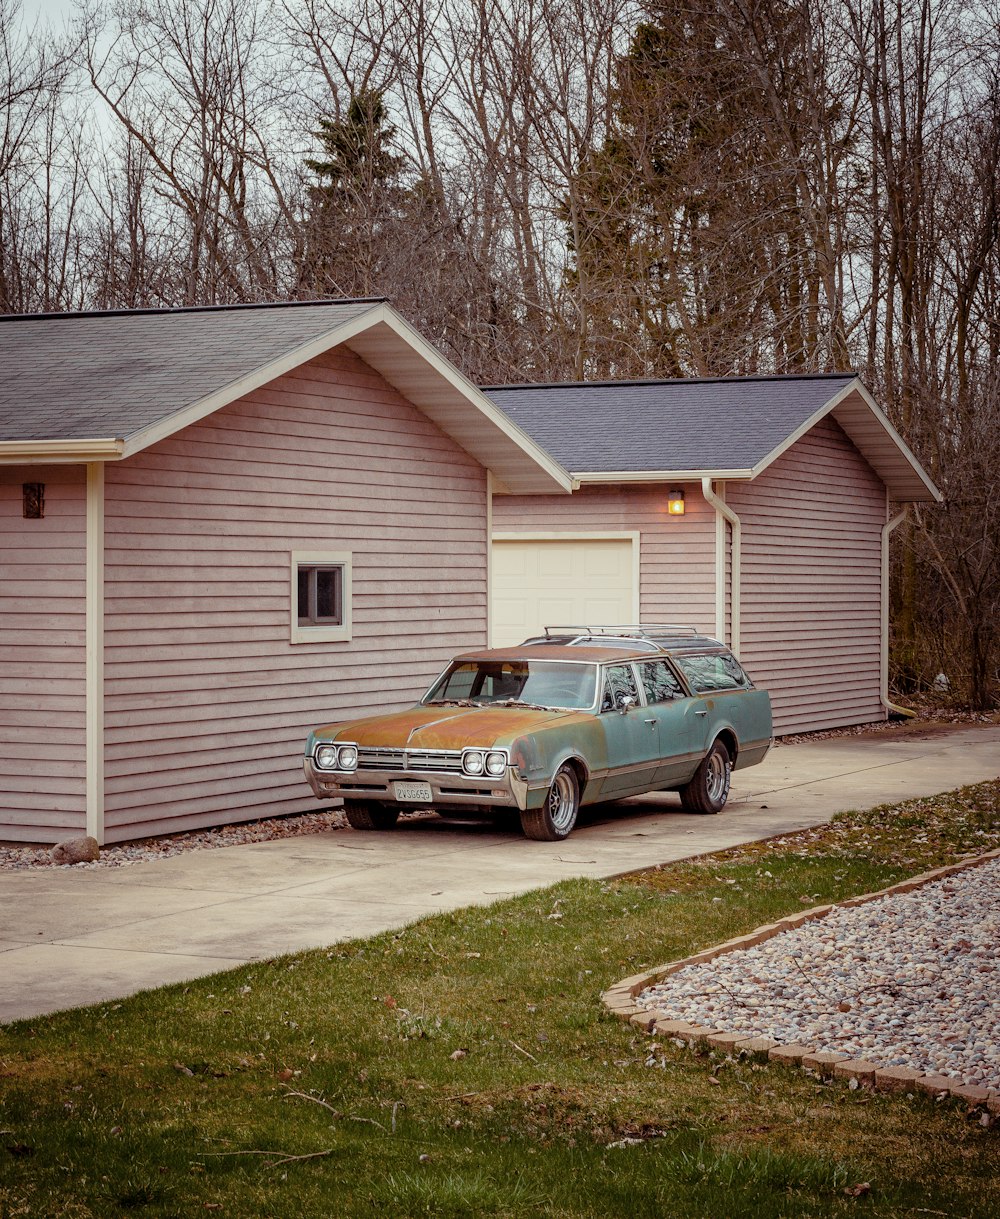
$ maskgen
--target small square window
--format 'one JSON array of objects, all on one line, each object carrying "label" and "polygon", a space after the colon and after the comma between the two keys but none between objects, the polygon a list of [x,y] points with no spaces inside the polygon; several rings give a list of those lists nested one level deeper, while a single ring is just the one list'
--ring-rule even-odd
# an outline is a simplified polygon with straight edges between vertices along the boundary
[{"label": "small square window", "polygon": [[299,626],[343,625],[343,569],[342,565],[322,566],[300,565],[298,569],[298,622]]},{"label": "small square window", "polygon": [[323,554],[292,553],[292,604],[291,639],[293,643],[341,641],[351,639],[351,555],[340,552]]}]

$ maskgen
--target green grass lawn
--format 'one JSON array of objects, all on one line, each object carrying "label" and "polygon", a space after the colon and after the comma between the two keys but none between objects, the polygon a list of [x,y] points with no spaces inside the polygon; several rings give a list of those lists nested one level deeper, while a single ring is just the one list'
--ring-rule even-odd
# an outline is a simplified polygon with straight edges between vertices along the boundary
[{"label": "green grass lawn", "polygon": [[0,1216],[276,1216],[624,1216],[984,1216],[1000,1214],[1000,1128],[986,1129],[955,1103],[851,1091],[792,1069],[701,1054],[647,1037],[605,1013],[599,994],[615,981],[809,905],[863,893],[933,865],[1000,844],[999,780],[941,797],[839,817],[834,825],[609,883],[573,881],[502,903],[423,920],[400,932],[270,961],[112,1003],[0,1029]]}]

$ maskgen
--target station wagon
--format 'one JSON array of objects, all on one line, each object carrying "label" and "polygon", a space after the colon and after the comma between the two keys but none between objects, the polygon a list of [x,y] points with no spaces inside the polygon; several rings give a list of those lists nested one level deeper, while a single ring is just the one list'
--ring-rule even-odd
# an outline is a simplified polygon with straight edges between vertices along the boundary
[{"label": "station wagon", "polygon": [[456,657],[412,709],[326,725],[311,732],[305,748],[304,773],[319,799],[342,798],[348,822],[357,829],[388,829],[404,809],[432,808],[443,816],[518,816],[525,836],[552,842],[566,837],[574,827],[581,806],[653,791],[678,791],[687,811],[718,814],[728,799],[731,771],[761,762],[772,743],[771,707],[767,692],[756,688],[732,653],[718,641],[681,626],[596,628],[553,628],[515,648],[475,650]]}]

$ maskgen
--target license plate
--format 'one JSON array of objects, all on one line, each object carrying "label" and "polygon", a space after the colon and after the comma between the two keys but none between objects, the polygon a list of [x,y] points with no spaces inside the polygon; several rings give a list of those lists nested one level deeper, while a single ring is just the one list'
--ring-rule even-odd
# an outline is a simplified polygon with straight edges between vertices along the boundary
[{"label": "license plate", "polygon": [[394,781],[393,785],[395,798],[399,801],[431,803],[432,798],[430,783],[409,781]]}]

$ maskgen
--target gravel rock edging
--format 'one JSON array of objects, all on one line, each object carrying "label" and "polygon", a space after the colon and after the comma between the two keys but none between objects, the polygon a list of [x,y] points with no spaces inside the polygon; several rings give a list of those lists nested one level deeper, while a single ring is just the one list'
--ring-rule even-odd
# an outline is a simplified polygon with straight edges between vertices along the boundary
[{"label": "gravel rock edging", "polygon": [[948,1096],[973,1108],[983,1106],[995,1117],[1000,1115],[1000,1091],[961,1083],[953,1078],[898,1066],[882,1066],[838,1052],[824,1052],[803,1044],[783,1044],[773,1038],[728,1031],[668,1018],[664,1013],[639,1005],[635,1000],[643,991],[686,967],[710,962],[721,956],[758,945],[780,934],[825,917],[837,908],[854,908],[894,894],[905,893],[1000,857],[998,849],[919,874],[878,891],[797,912],[712,947],[617,982],[602,994],[602,1000],[611,1014],[652,1036],[659,1034],[689,1044],[796,1066],[859,1087],[885,1092],[921,1092],[934,1097]]}]

